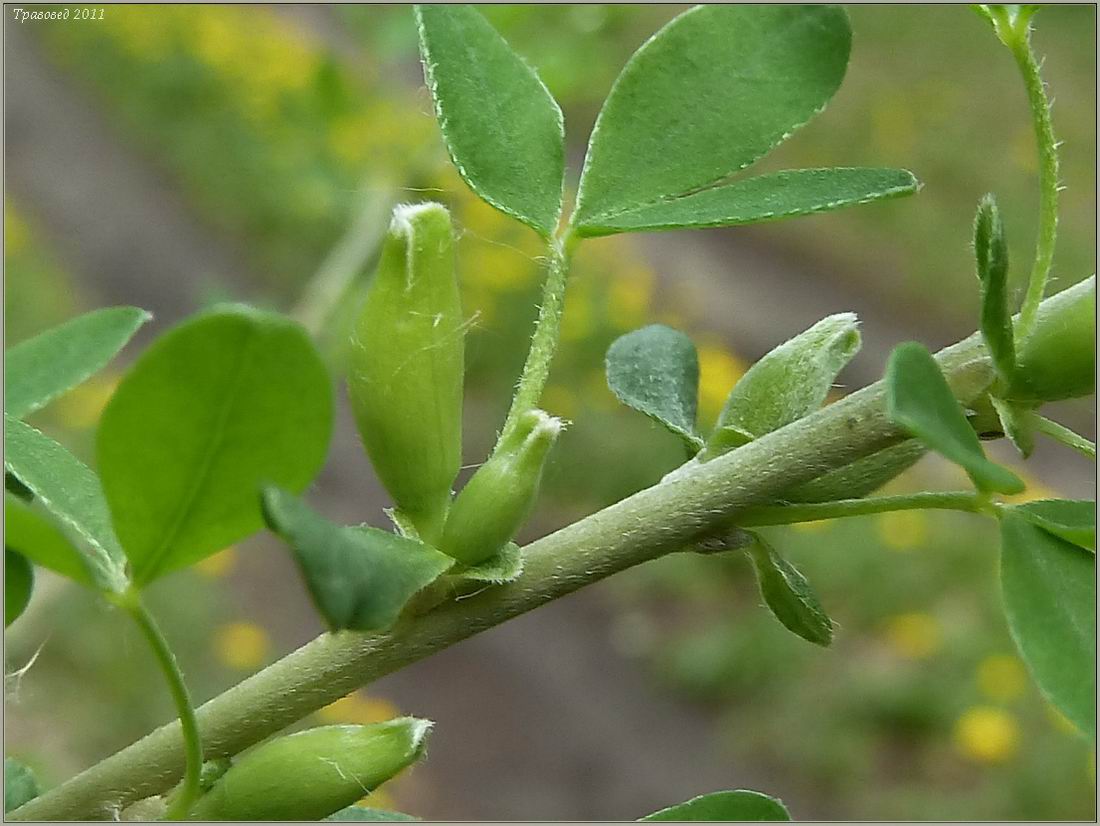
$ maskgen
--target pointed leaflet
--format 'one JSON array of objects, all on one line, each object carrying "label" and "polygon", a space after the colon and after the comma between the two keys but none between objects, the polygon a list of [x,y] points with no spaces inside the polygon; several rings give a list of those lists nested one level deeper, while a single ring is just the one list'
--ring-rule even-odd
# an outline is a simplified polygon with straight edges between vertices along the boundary
[{"label": "pointed leaflet", "polygon": [[699,376],[698,356],[694,345],[688,336],[667,326],[656,324],[623,335],[612,344],[607,353],[606,368],[608,385],[616,397],[626,405],[653,418],[681,438],[692,454],[702,448],[702,439],[696,434],[695,425]]},{"label": "pointed leaflet", "polygon": [[979,489],[1009,494],[1018,493],[1024,489],[1024,483],[1009,470],[988,460],[985,456],[979,441],[931,354],[920,343],[910,342],[897,346],[891,355],[887,369],[887,412],[893,422],[904,428],[930,448],[963,467]]},{"label": "pointed leaflet", "polygon": [[773,349],[749,369],[737,382],[729,395],[708,442],[704,459],[709,459],[782,427],[815,411],[823,404],[839,372],[857,353],[861,345],[856,316],[850,312],[826,317],[802,333]]},{"label": "pointed leaflet", "polygon": [[746,790],[716,792],[699,796],[688,801],[661,810],[640,819],[642,821],[790,821],[790,814],[779,800],[758,792]]},{"label": "pointed leaflet", "polygon": [[454,564],[451,558],[418,541],[367,526],[349,527],[332,523],[315,513],[302,500],[270,486],[263,493],[264,514],[270,527],[290,545],[317,608],[331,630],[381,631],[393,624],[410,598]]},{"label": "pointed leaflet", "polygon": [[5,354],[5,412],[14,417],[21,418],[44,406],[56,397],[84,381],[107,364],[130,339],[139,327],[152,317],[143,310],[132,307],[115,307],[90,312],[43,332],[8,349]]},{"label": "pointed leaflet", "polygon": [[1034,450],[1035,444],[1035,419],[1027,405],[1022,405],[996,398],[991,395],[989,399],[1004,433],[1018,450],[1023,458],[1028,458]]},{"label": "pointed leaflet", "polygon": [[841,83],[847,65],[851,36],[846,14],[836,6],[762,6],[704,5],[684,12],[653,36],[632,57],[616,81],[594,126],[581,178],[577,209],[572,222],[581,235],[610,216],[714,185],[763,156],[824,107]]},{"label": "pointed leaflet", "polygon": [[59,444],[21,421],[5,415],[5,469],[34,494],[35,500],[61,521],[73,529],[89,544],[87,559],[92,576],[99,588],[111,591],[123,591],[127,584],[124,555],[111,523],[110,515],[100,481],[93,472]]},{"label": "pointed leaflet", "polygon": [[5,524],[5,546],[19,552],[37,564],[90,587],[98,587],[94,573],[94,563],[79,550],[60,528],[35,509],[11,493],[6,493],[4,514]]},{"label": "pointed leaflet", "polygon": [[4,584],[5,588],[4,599],[5,627],[9,626],[22,614],[30,600],[34,584],[34,573],[30,562],[21,554],[5,546]]},{"label": "pointed leaflet", "polygon": [[324,462],[332,424],[332,389],[325,367],[302,327],[276,314],[235,306],[213,310],[181,323],[150,346],[123,379],[104,412],[97,436],[97,458],[117,534],[130,560],[135,584],[144,585],[161,574],[194,563],[263,527],[259,498],[261,485],[273,482],[296,492],[306,488]]},{"label": "pointed leaflet", "polygon": [[974,247],[977,263],[977,272],[981,285],[981,332],[998,374],[1004,382],[1010,382],[1015,370],[1015,352],[1013,328],[1007,290],[1008,252],[1002,223],[993,195],[986,195],[980,202],[974,225]]},{"label": "pointed leaflet", "polygon": [[919,184],[912,174],[904,170],[868,168],[827,168],[790,170],[753,177],[607,215],[594,217],[585,224],[581,235],[596,236],[623,232],[736,226],[811,214],[908,195],[917,191]]},{"label": "pointed leaflet", "polygon": [[1037,500],[1013,507],[1011,510],[1051,534],[1080,547],[1095,551],[1095,527],[1096,503],[1092,501],[1051,499],[1053,500]]},{"label": "pointed leaflet", "polygon": [[769,608],[782,625],[796,635],[814,644],[826,647],[831,644],[833,636],[833,624],[821,605],[817,596],[803,575],[760,536],[754,535],[755,543],[746,550],[753,563],[762,597]]},{"label": "pointed leaflet", "polygon": [[481,14],[469,5],[429,4],[415,7],[425,77],[434,99],[440,128],[455,167],[474,192],[493,206],[527,224],[545,238],[553,234],[561,212],[564,165],[564,134],[561,110],[534,71],[510,47]]},{"label": "pointed leaflet", "polygon": [[1020,514],[1010,511],[1002,516],[1001,584],[1005,610],[1012,635],[1022,656],[1043,693],[1082,731],[1095,738],[1096,693],[1095,674],[1096,631],[1095,624],[1096,603],[1095,555],[1062,540],[1033,524]]}]

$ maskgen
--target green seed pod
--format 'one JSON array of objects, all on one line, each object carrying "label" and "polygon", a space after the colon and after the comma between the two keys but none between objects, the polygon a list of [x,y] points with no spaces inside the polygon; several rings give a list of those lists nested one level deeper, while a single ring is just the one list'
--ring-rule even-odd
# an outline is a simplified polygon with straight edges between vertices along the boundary
[{"label": "green seed pod", "polygon": [[780,428],[813,412],[823,404],[837,375],[859,350],[861,343],[856,316],[850,312],[828,316],[799,335],[776,347],[751,367],[733,387],[700,459],[706,461]]},{"label": "green seed pod", "polygon": [[362,440],[380,480],[429,545],[437,540],[460,464],[464,349],[464,327],[454,266],[453,233],[449,212],[437,203],[397,206],[382,249],[380,262],[352,336],[348,383],[350,399]]},{"label": "green seed pod", "polygon": [[562,427],[561,421],[540,410],[531,410],[521,416],[513,429],[460,492],[449,512],[439,549],[467,565],[474,565],[500,552],[522,526],[534,505],[546,457]]},{"label": "green seed pod", "polygon": [[1042,304],[1033,332],[1023,341],[1017,344],[1017,369],[1011,385],[1002,396],[1010,401],[1045,402],[1090,395],[1095,392],[1095,275],[1086,280],[1057,294]]},{"label": "green seed pod", "polygon": [[844,499],[861,498],[875,491],[913,465],[928,451],[918,440],[908,440],[881,450],[786,491],[780,498],[786,503],[819,503]]},{"label": "green seed pod", "polygon": [[237,761],[193,806],[187,818],[193,820],[288,821],[317,821],[352,804],[422,756],[431,723],[423,719],[400,718],[371,725],[341,725],[320,727],[281,737],[259,746]]}]

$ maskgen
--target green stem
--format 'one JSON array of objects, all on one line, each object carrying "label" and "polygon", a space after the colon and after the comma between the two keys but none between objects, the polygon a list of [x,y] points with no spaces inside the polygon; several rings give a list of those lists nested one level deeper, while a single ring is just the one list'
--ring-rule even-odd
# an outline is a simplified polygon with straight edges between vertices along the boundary
[{"label": "green stem", "polygon": [[1031,419],[1037,431],[1044,434],[1094,460],[1096,459],[1096,448],[1095,443],[1060,424],[1038,414],[1033,413]]},{"label": "green stem", "polygon": [[747,509],[738,516],[737,527],[757,527],[790,524],[914,509],[939,509],[956,510],[977,513],[987,511],[990,507],[987,498],[973,492],[964,491],[960,492],[924,492],[913,494],[833,501],[823,503],[759,506]]},{"label": "green stem", "polygon": [[538,406],[549,375],[550,366],[560,338],[560,329],[572,246],[571,237],[567,235],[561,239],[553,239],[548,246],[549,261],[547,276],[543,286],[542,301],[531,344],[513,400],[498,442],[498,446],[513,428],[522,414]]},{"label": "green stem", "polygon": [[1029,25],[1011,41],[1011,48],[1023,78],[1029,102],[1038,149],[1040,198],[1039,209],[1039,227],[1034,261],[1016,333],[1018,341],[1023,342],[1033,331],[1039,306],[1043,298],[1055,251],[1058,215],[1058,175],[1059,165],[1056,140],[1053,132],[1050,105],[1030,41]]},{"label": "green stem", "polygon": [[191,806],[200,794],[200,777],[203,760],[203,754],[196,713],[177,661],[161,631],[137,592],[132,590],[122,595],[118,602],[134,619],[148,643],[167,682],[178,714],[184,748],[184,761],[185,767],[183,781],[169,806],[164,819],[181,820],[185,818]]}]

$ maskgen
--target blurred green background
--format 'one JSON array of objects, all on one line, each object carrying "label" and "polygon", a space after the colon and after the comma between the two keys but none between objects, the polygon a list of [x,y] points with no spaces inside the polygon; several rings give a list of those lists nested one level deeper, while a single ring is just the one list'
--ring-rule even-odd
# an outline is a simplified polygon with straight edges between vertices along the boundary
[{"label": "blurred green background", "polygon": [[[1092,819],[1096,808],[1094,751],[1039,697],[1014,653],[997,601],[995,531],[968,517],[910,512],[770,531],[772,540],[808,574],[840,628],[832,650],[819,650],[788,634],[761,608],[747,560],[675,555],[639,568],[368,688],[316,715],[317,720],[369,721],[404,712],[433,717],[439,724],[428,762],[375,793],[372,803],[440,819],[627,819],[714,788],[757,787],[786,799],[797,819]],[[503,416],[536,310],[540,250],[532,233],[477,201],[448,166],[422,82],[409,7],[107,6],[104,21],[5,24],[6,78],[5,339],[8,344],[94,306],[132,302],[156,311],[153,333],[205,303],[232,296],[316,319],[319,283],[335,290],[336,319],[315,330],[337,374],[342,365],[342,334],[370,266],[372,242],[392,203],[430,198],[446,202],[456,216],[464,304],[470,317],[466,462],[479,462]],[[554,454],[532,537],[654,483],[680,460],[676,441],[615,402],[603,383],[603,353],[615,336],[655,320],[679,326],[696,338],[702,365],[701,417],[713,419],[733,382],[751,360],[829,312],[855,308],[865,320],[866,347],[844,382],[855,386],[878,376],[890,344],[911,336],[942,345],[974,329],[978,298],[968,243],[977,199],[992,190],[1001,202],[1017,279],[1029,270],[1036,200],[1035,155],[1026,102],[1010,56],[976,15],[959,6],[854,6],[854,51],[847,80],[829,108],[762,163],[766,166],[884,165],[911,168],[925,186],[915,198],[746,229],[600,239],[580,248],[546,407],[573,422]],[[43,574],[30,611],[6,636],[6,747],[53,785],[168,719],[170,708],[147,655],[122,617]],[[320,630],[282,548],[261,536],[162,583],[152,596],[198,700],[206,700]],[[565,111],[573,178],[602,99],[624,61],[676,6],[486,6],[487,16],[540,72]],[[1095,7],[1062,5],[1041,12],[1035,39],[1054,97],[1065,187],[1055,277],[1060,288],[1095,272]],[[315,501],[333,516],[382,523],[385,502],[343,413],[329,468],[316,486]],[[125,361],[149,340],[147,332],[116,366],[40,413],[35,423],[87,458],[96,421]],[[1046,444],[1028,467],[1029,498],[1058,492],[1094,496],[1090,466]],[[899,490],[962,485],[954,470],[928,458],[895,484]],[[1090,427],[1092,403],[1063,406],[1065,422]]]}]

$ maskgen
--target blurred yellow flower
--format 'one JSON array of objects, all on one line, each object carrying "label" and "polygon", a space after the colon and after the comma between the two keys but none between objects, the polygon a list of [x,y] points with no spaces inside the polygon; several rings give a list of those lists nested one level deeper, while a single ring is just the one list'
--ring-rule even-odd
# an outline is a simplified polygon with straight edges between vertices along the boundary
[{"label": "blurred yellow flower", "polygon": [[992,655],[983,659],[978,665],[977,678],[979,688],[989,699],[1000,702],[1008,702],[1021,696],[1026,688],[1028,678],[1023,665],[1019,659],[1012,655]]},{"label": "blurred yellow flower", "polygon": [[1019,504],[1042,499],[1058,498],[1059,494],[1036,479],[1023,472],[1018,468],[1011,468],[1026,484],[1025,490],[1018,494],[1003,497],[1005,502],[1011,504]]},{"label": "blurred yellow flower", "polygon": [[655,278],[652,271],[643,266],[632,266],[614,276],[608,286],[608,307],[609,319],[614,327],[628,331],[643,326],[646,320],[652,297]]},{"label": "blurred yellow flower", "polygon": [[384,699],[367,696],[359,692],[355,692],[317,711],[318,718],[325,723],[346,723],[363,725],[385,721],[399,716],[399,711],[395,705]]},{"label": "blurred yellow flower", "polygon": [[9,255],[19,253],[26,246],[29,236],[29,231],[27,225],[22,216],[8,200],[5,204],[4,213],[4,235],[5,253]]},{"label": "blurred yellow flower", "polygon": [[117,386],[119,376],[109,372],[100,372],[57,399],[55,403],[55,410],[60,420],[66,427],[80,430],[92,428],[97,423],[104,408]]},{"label": "blurred yellow flower", "polygon": [[543,394],[542,406],[548,413],[567,419],[575,419],[578,411],[578,400],[576,394],[563,385],[549,384]]},{"label": "blurred yellow flower", "polygon": [[1061,711],[1051,704],[1047,702],[1046,709],[1049,717],[1054,727],[1059,731],[1065,734],[1077,736],[1081,734],[1074,725]]},{"label": "blurred yellow flower", "polygon": [[928,540],[928,528],[927,517],[923,512],[915,510],[890,512],[879,515],[876,520],[877,531],[884,545],[895,550],[904,550],[920,547]]},{"label": "blurred yellow flower", "polygon": [[931,656],[942,646],[942,635],[939,623],[932,615],[915,612],[896,615],[885,623],[885,634],[888,642],[895,653],[907,659],[922,659]]},{"label": "blurred yellow flower", "polygon": [[724,405],[731,389],[747,368],[744,362],[723,347],[709,342],[703,342],[698,347],[700,370],[700,382],[699,399],[700,415],[706,422],[715,419]]},{"label": "blurred yellow flower", "polygon": [[387,811],[397,808],[393,795],[388,792],[388,784],[384,784],[359,800],[356,805],[367,808]]},{"label": "blurred yellow flower", "polygon": [[817,533],[829,530],[831,526],[831,520],[814,520],[812,521],[795,523],[791,526],[797,531],[809,533]]},{"label": "blurred yellow flower", "polygon": [[263,663],[270,648],[270,638],[264,629],[254,623],[246,622],[235,622],[221,626],[214,634],[214,649],[219,662],[231,668],[245,670],[257,668]]},{"label": "blurred yellow flower", "polygon": [[1012,758],[1018,750],[1020,732],[1016,720],[1011,714],[995,707],[983,706],[976,706],[969,709],[957,720],[954,731],[954,739],[957,748],[962,755],[977,762],[992,763],[1004,762]]},{"label": "blurred yellow flower", "polygon": [[211,578],[217,578],[226,576],[235,568],[237,560],[237,551],[235,546],[230,546],[198,562],[194,567],[202,575]]}]

